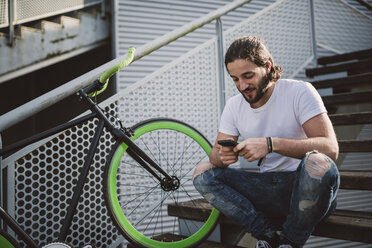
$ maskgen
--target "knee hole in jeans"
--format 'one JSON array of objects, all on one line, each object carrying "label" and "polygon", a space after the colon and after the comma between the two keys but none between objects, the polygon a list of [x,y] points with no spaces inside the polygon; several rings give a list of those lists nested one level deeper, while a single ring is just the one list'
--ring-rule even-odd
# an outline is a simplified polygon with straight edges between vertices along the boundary
[{"label": "knee hole in jeans", "polygon": [[319,153],[310,153],[308,157],[305,162],[305,168],[309,175],[314,178],[322,178],[327,171],[331,168],[331,163],[323,154]]},{"label": "knee hole in jeans", "polygon": [[213,166],[211,163],[207,162],[202,162],[198,164],[195,169],[194,172],[192,179],[193,179],[198,175],[202,173]]}]

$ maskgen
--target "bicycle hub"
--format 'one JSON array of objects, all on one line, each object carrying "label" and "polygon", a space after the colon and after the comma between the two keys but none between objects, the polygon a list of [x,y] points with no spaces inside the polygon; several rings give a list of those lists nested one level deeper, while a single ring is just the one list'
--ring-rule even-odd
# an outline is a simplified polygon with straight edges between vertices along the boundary
[{"label": "bicycle hub", "polygon": [[180,185],[180,181],[179,180],[176,176],[172,176],[171,179],[165,178],[163,178],[161,182],[161,186],[164,191],[174,191],[178,189]]}]

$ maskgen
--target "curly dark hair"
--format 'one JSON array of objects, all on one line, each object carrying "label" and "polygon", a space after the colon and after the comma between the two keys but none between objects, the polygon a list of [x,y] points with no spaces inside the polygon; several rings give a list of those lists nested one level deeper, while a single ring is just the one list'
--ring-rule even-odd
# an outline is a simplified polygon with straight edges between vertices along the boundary
[{"label": "curly dark hair", "polygon": [[227,51],[225,57],[225,65],[227,69],[227,64],[232,62],[238,59],[243,59],[248,60],[260,67],[264,67],[269,60],[272,63],[271,70],[268,76],[269,81],[277,82],[281,76],[283,70],[282,66],[275,65],[274,60],[268,49],[265,41],[259,37],[255,36],[245,36],[235,40],[230,46]]}]

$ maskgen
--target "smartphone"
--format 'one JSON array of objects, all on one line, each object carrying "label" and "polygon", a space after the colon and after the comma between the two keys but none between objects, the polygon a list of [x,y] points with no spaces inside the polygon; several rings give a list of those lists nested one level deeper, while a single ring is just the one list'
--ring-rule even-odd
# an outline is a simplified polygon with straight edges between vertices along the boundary
[{"label": "smartphone", "polygon": [[225,139],[227,140],[218,140],[218,144],[222,145],[223,146],[227,146],[234,147],[239,144],[238,143],[238,142],[235,141],[230,139]]}]

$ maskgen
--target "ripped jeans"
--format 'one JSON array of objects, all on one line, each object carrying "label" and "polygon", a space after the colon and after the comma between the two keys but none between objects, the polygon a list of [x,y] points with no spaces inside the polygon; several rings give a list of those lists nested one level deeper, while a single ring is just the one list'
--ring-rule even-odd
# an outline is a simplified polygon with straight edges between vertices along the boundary
[{"label": "ripped jeans", "polygon": [[[297,171],[269,172],[260,173],[245,171],[237,169],[212,167],[195,176],[193,183],[195,187],[209,203],[225,215],[239,224],[248,232],[257,238],[265,234],[271,236],[278,228],[274,226],[273,221],[281,219],[280,223],[282,230],[280,235],[301,246],[305,243],[313,231],[316,224],[323,218],[333,212],[336,206],[336,196],[340,183],[339,172],[333,160],[323,154],[314,151],[306,154],[299,165]],[[320,166],[308,157],[312,154],[318,154],[324,158],[326,166]]]}]

